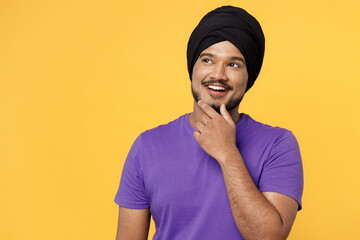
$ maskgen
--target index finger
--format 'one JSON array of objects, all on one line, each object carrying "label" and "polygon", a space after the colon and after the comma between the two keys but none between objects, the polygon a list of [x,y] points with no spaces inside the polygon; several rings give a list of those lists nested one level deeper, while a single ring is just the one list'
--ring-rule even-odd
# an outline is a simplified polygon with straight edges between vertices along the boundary
[{"label": "index finger", "polygon": [[198,104],[201,108],[210,118],[214,118],[220,115],[220,114],[215,111],[211,106],[202,100],[200,100],[199,99]]}]

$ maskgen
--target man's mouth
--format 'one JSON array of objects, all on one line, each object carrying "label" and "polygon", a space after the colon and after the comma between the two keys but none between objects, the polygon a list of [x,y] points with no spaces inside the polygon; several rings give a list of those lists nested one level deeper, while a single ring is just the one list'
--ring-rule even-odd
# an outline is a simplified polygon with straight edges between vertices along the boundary
[{"label": "man's mouth", "polygon": [[223,87],[214,85],[208,85],[207,88],[211,90],[222,92],[226,91],[227,90]]},{"label": "man's mouth", "polygon": [[202,84],[207,88],[208,91],[212,96],[221,97],[227,94],[228,91],[232,89],[230,87],[223,84],[215,83],[204,83],[206,84]]},{"label": "man's mouth", "polygon": [[225,82],[217,81],[213,80],[209,80],[207,81],[203,81],[201,84],[212,90],[217,91],[224,91],[233,90],[232,86],[231,86]]}]

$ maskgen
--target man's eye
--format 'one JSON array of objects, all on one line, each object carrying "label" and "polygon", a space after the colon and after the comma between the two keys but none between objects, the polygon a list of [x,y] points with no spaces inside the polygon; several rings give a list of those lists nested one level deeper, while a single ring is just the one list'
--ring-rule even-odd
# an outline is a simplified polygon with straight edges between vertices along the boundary
[{"label": "man's eye", "polygon": [[240,66],[238,64],[234,63],[230,63],[229,65],[230,67],[234,67],[239,68]]},{"label": "man's eye", "polygon": [[211,63],[213,62],[209,59],[203,59],[203,62],[207,63]]}]

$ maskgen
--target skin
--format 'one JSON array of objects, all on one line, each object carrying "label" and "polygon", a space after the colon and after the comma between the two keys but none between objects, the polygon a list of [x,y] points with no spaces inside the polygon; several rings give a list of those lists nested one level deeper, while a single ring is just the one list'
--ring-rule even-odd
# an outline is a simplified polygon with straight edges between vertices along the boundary
[{"label": "skin", "polygon": [[[221,167],[233,217],[240,232],[245,239],[286,239],[290,231],[296,216],[298,205],[295,200],[287,196],[273,192],[259,192],[247,170],[242,157],[236,145],[236,124],[242,116],[238,113],[239,104],[234,107],[233,103],[240,102],[245,92],[248,76],[244,58],[240,51],[227,40],[213,45],[204,50],[194,65],[192,79],[192,90],[199,100],[198,102],[194,101],[194,110],[189,116],[190,122],[195,129],[194,137],[205,151],[217,160]],[[120,207],[117,239],[147,239],[150,216],[149,209],[135,210]],[[218,95],[210,93],[207,86],[201,83],[210,81],[218,86],[226,86],[227,91],[223,94]]]},{"label": "skin", "polygon": [[120,207],[119,206],[118,228],[117,233],[116,240],[146,240],[148,237],[149,228],[150,224],[150,213],[149,208],[143,209],[131,209]]}]

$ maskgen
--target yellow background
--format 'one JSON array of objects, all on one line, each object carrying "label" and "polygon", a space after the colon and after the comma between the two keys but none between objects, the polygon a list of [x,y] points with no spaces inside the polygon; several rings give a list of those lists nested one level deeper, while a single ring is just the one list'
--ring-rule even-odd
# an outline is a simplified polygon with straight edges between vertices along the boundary
[{"label": "yellow background", "polygon": [[[227,1],[199,0],[168,1],[62,0],[42,1],[0,0],[0,240],[35,239],[115,239],[118,208],[113,201],[119,182],[124,160],[133,141],[142,131],[170,121],[192,110],[192,99],[186,65],[186,45],[191,32],[203,15],[218,6],[228,4],[243,7],[260,21],[266,37],[266,50],[263,68],[258,79],[241,104],[240,111],[248,113],[256,120],[291,129],[297,137],[302,152],[305,175],[305,187],[303,199],[303,209],[299,212],[289,239],[356,239],[360,234],[359,174],[360,168],[359,140],[360,40],[360,5],[358,0],[329,1],[321,0],[310,1],[268,0]],[[152,223],[150,237],[155,232]]]}]

